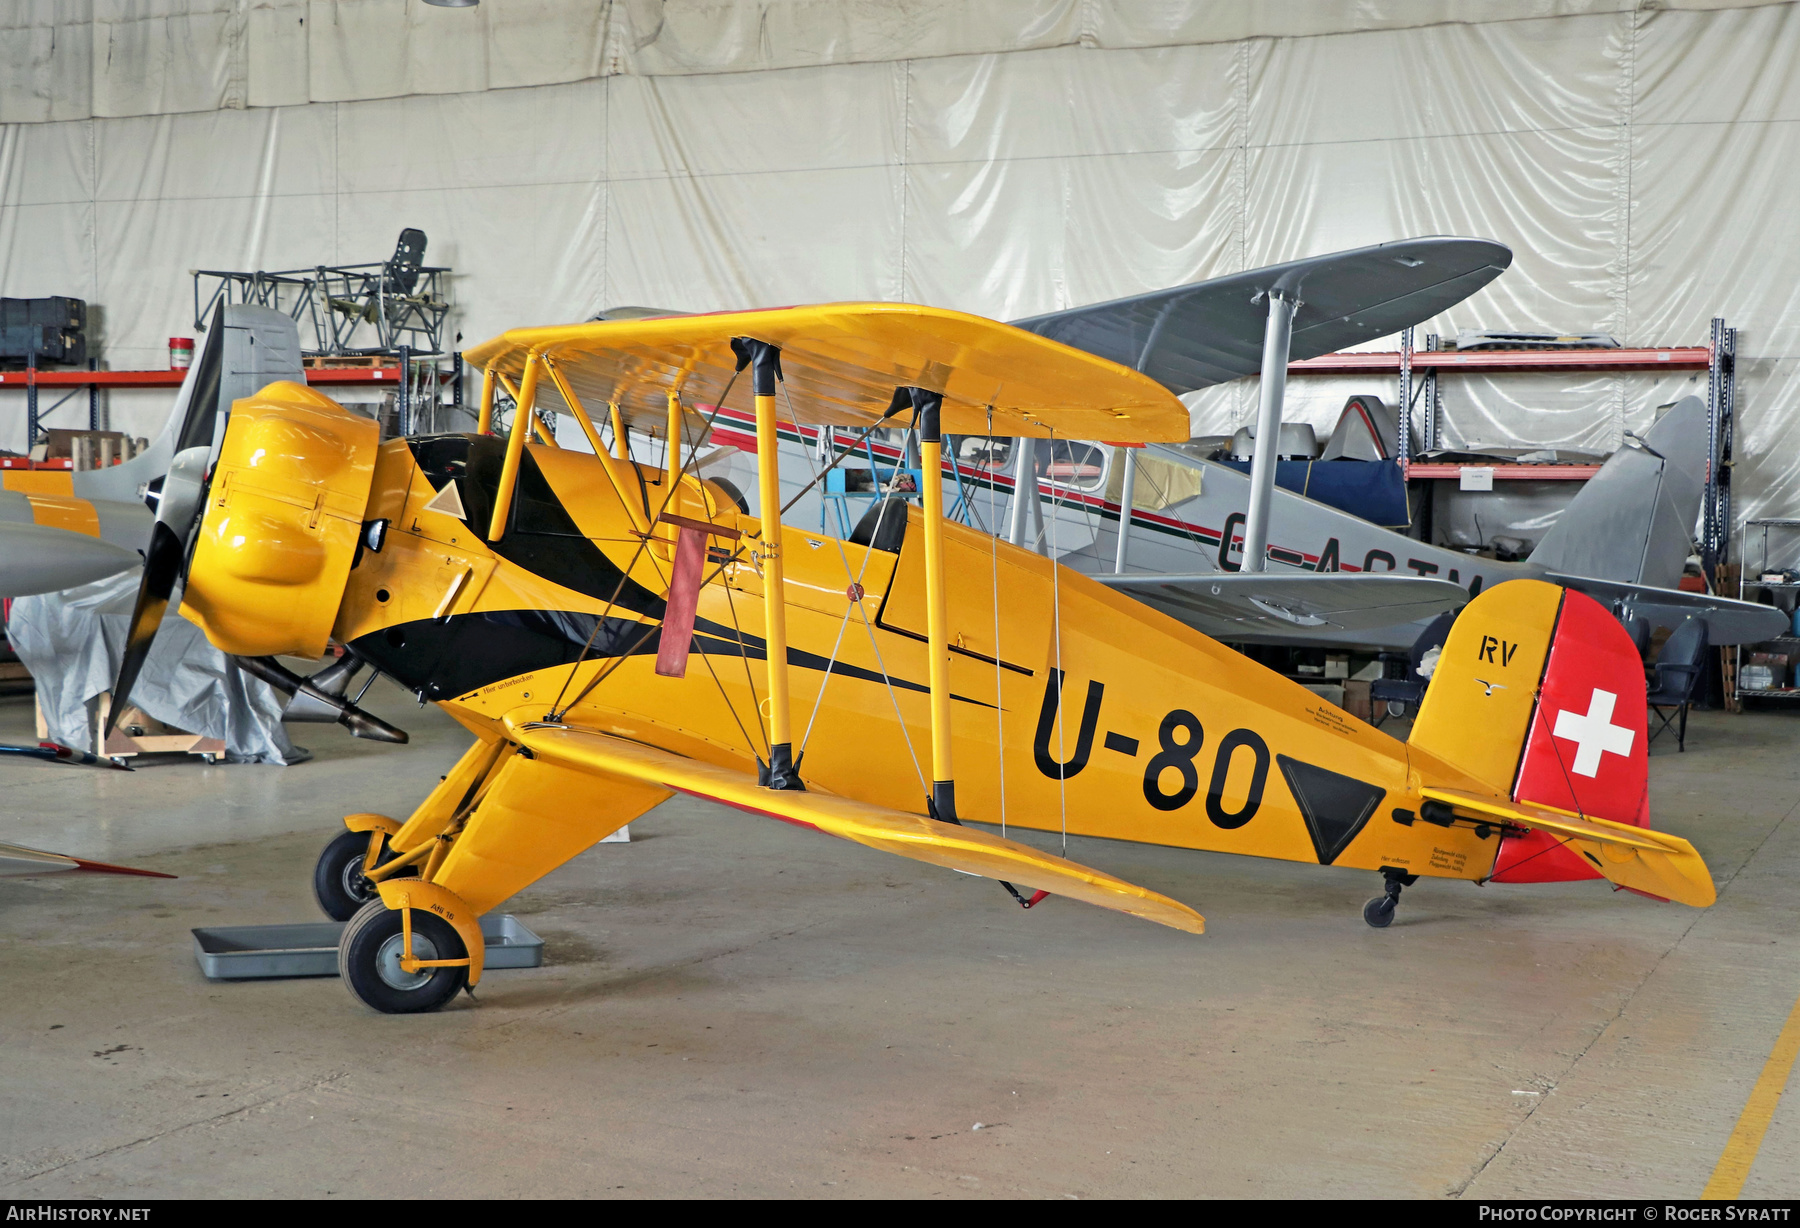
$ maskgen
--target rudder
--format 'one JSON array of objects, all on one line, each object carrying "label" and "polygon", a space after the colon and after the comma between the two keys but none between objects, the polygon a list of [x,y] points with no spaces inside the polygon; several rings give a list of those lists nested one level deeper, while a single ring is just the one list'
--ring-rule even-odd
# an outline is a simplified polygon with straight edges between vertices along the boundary
[{"label": "rudder", "polygon": [[[1606,609],[1583,594],[1538,581],[1521,580],[1494,586],[1465,608],[1445,645],[1410,741],[1513,801],[1648,828],[1645,681],[1636,645]],[[1590,865],[1567,842],[1539,829],[1501,838],[1493,881],[1561,881],[1604,877],[1599,865]]]}]

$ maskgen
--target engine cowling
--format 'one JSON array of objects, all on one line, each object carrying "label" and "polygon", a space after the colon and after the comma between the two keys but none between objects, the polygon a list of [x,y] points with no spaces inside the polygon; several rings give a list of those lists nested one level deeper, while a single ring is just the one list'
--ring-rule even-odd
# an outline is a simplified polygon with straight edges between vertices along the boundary
[{"label": "engine cowling", "polygon": [[209,487],[183,599],[184,611],[223,653],[245,656],[291,655],[316,659],[324,652],[353,562],[369,497],[379,442],[378,425],[303,385],[283,380],[235,403]]}]

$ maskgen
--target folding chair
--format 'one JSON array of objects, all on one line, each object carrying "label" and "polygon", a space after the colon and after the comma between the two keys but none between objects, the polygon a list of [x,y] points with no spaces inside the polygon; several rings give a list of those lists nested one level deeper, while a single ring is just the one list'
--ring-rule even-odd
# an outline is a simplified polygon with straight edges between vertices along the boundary
[{"label": "folding chair", "polygon": [[1649,734],[1651,742],[1680,718],[1677,728],[1678,752],[1685,751],[1685,729],[1692,695],[1702,669],[1702,661],[1708,646],[1707,626],[1703,620],[1690,617],[1681,624],[1665,643],[1652,668],[1646,671],[1648,709],[1661,723]]}]

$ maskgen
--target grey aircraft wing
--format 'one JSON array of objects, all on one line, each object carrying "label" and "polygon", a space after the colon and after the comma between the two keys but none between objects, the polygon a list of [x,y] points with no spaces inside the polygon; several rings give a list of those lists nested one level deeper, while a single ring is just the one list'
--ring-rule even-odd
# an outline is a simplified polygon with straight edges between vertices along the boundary
[{"label": "grey aircraft wing", "polygon": [[[65,589],[96,581],[138,565],[143,560],[135,550],[95,537],[61,527],[9,520],[0,514],[0,598],[12,598]],[[0,499],[0,513],[4,513],[7,500]],[[142,518],[145,525],[151,523],[147,514]]]},{"label": "grey aircraft wing", "polygon": [[1222,572],[1193,574],[1092,574],[1089,578],[1127,594],[1212,637],[1233,638],[1254,627],[1321,629],[1354,631],[1428,619],[1469,602],[1468,591],[1447,581],[1400,575],[1291,574]]},{"label": "grey aircraft wing", "polygon": [[1790,616],[1773,607],[1702,592],[1694,592],[1549,572],[1541,578],[1584,593],[1603,604],[1662,627],[1675,627],[1690,617],[1700,618],[1707,624],[1709,644],[1715,646],[1755,643],[1788,633]]},{"label": "grey aircraft wing", "polygon": [[1183,286],[1015,321],[1016,326],[1143,372],[1177,394],[1257,373],[1261,369],[1266,313],[1253,308],[1272,289],[1300,299],[1292,324],[1289,360],[1314,357],[1378,338],[1426,320],[1475,293],[1511,265],[1512,252],[1501,243],[1474,238],[1422,237],[1304,259]]}]

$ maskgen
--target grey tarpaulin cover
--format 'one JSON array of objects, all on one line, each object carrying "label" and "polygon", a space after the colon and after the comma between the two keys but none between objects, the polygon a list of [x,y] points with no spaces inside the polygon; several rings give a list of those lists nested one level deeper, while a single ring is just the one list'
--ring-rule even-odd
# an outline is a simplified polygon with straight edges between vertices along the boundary
[{"label": "grey tarpaulin cover", "polygon": [[[16,599],[8,625],[9,639],[34,678],[49,737],[68,746],[93,751],[95,728],[93,700],[113,687],[142,570],[136,568],[76,589]],[[172,603],[129,700],[158,722],[225,741],[227,761],[286,765],[305,761],[311,753],[291,743],[280,720],[285,699],[264,682],[249,676],[206,640],[199,628],[179,615]]]}]

